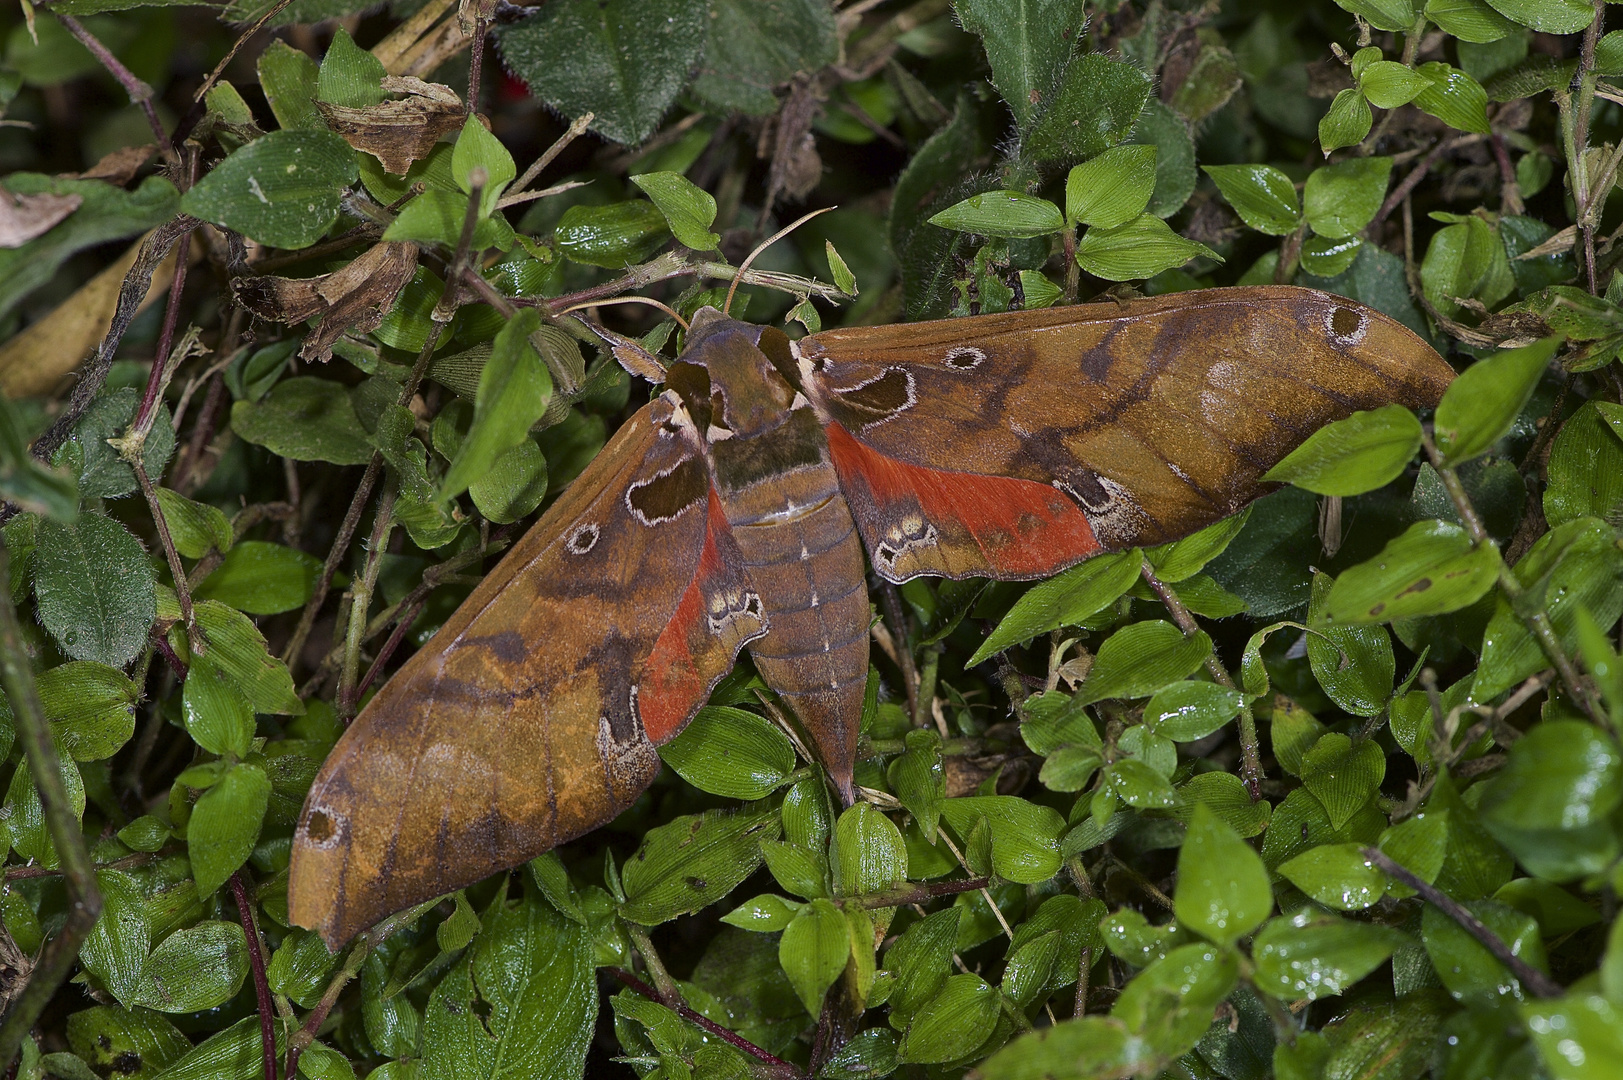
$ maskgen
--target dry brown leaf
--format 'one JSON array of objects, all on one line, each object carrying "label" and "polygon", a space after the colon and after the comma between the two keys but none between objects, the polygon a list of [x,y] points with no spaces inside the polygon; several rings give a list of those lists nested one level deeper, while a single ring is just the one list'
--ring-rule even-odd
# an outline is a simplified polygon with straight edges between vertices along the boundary
[{"label": "dry brown leaf", "polygon": [[88,170],[76,175],[77,179],[100,179],[121,187],[129,182],[156,151],[155,143],[141,146],[122,147],[107,154]]},{"label": "dry brown leaf", "polygon": [[317,100],[315,104],[331,130],[343,137],[352,147],[374,155],[389,173],[403,175],[414,162],[427,156],[442,136],[461,128],[466,114],[460,99],[452,88],[411,77],[389,76],[384,81],[384,89],[407,94],[405,98],[360,108],[347,107]]},{"label": "dry brown leaf", "polygon": [[14,249],[42,235],[77,209],[83,201],[83,197],[77,193],[61,195],[46,193],[27,195],[16,195],[0,187],[0,248]]},{"label": "dry brown leaf", "polygon": [[375,330],[415,271],[418,255],[416,244],[387,242],[378,244],[335,273],[302,279],[267,276],[236,278],[232,284],[237,301],[259,318],[292,325],[319,316],[322,320],[300,349],[301,360],[326,362],[331,356],[333,343],[349,330],[364,333]]}]

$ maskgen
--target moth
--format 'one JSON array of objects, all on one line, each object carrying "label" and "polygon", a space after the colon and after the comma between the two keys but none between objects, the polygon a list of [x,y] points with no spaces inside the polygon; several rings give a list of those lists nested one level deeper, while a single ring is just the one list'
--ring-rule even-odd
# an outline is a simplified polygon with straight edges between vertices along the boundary
[{"label": "moth", "polygon": [[1437,403],[1453,370],[1403,325],[1359,303],[1300,287],[1224,289],[904,325],[829,330],[800,339],[701,309],[659,392],[622,429],[427,644],[384,685],[337,744],[310,790],[293,839],[289,915],[335,948],[384,916],[519,864],[611,820],[648,786],[660,766],[656,748],[679,733],[746,647],[758,671],[803,729],[842,799],[849,805],[868,664],[870,613],[866,569],[894,583],[921,575],[1025,581],[1050,575],[1098,553],[1175,540],[1236,512],[1272,487],[1259,478],[1324,423],[1392,402],[1423,408]]}]

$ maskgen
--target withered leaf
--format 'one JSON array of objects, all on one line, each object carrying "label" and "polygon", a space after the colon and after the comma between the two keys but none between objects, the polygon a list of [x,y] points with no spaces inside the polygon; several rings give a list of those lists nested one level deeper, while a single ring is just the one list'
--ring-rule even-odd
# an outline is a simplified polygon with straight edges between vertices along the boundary
[{"label": "withered leaf", "polygon": [[272,276],[240,277],[231,283],[238,303],[260,318],[292,325],[319,316],[322,320],[301,346],[300,358],[308,362],[330,360],[333,342],[351,329],[364,334],[376,329],[402,289],[410,281],[417,265],[418,247],[413,243],[385,242],[376,245],[339,270],[327,275],[298,279]]},{"label": "withered leaf", "polygon": [[78,208],[84,199],[80,194],[56,194],[45,192],[28,195],[16,195],[0,186],[0,248],[17,248],[46,232]]},{"label": "withered leaf", "polygon": [[101,179],[120,187],[128,183],[156,151],[156,144],[122,147],[107,154],[88,170],[76,175],[76,179]]},{"label": "withered leaf", "polygon": [[383,89],[409,96],[361,108],[342,106],[318,100],[314,102],[330,129],[341,136],[353,147],[376,156],[389,173],[403,175],[414,162],[427,156],[442,136],[461,128],[466,115],[460,99],[451,87],[426,82],[414,77],[390,76],[383,79]]}]

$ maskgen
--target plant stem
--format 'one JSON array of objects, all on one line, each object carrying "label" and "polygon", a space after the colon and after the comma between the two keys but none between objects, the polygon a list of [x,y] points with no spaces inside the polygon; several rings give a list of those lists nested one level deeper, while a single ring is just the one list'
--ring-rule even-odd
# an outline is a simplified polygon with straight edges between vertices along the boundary
[{"label": "plant stem", "polygon": [[787,1077],[800,1077],[804,1075],[799,1069],[698,1013],[679,1000],[670,1000],[658,991],[622,968],[612,967],[605,969],[618,980],[637,993],[670,1009],[678,1015],[773,1069],[775,1074]]},{"label": "plant stem", "polygon": [[188,580],[153,485],[141,461],[137,459],[129,461],[149,508],[159,540],[170,569],[190,648],[194,657],[206,652],[207,644],[196,621]]},{"label": "plant stem", "polygon": [[41,805],[46,825],[66,878],[68,901],[66,918],[58,934],[45,949],[28,982],[0,1025],[0,1071],[8,1069],[26,1036],[72,968],[80,946],[100,916],[103,905],[80,826],[61,774],[61,766],[43,711],[11,595],[9,575],[9,552],[0,540],[0,676]]},{"label": "plant stem", "polygon": [[360,653],[370,605],[381,566],[381,558],[387,546],[394,522],[393,513],[396,496],[395,488],[391,485],[386,488],[377,508],[373,530],[368,542],[367,557],[361,579],[352,586],[351,612],[347,628],[344,659],[341,670],[337,702],[340,717],[346,719],[355,715],[358,698],[356,687],[359,674]]},{"label": "plant stem", "polygon": [[276,1068],[272,1004],[259,932],[253,910],[253,903],[244,884],[239,870],[231,875],[229,883],[241,920],[245,934],[261,1029],[264,1074],[265,1080],[276,1080]]},{"label": "plant stem", "polygon": [[[1262,798],[1263,771],[1260,762],[1260,740],[1253,710],[1241,692],[1241,708],[1238,720],[1242,757],[1241,775],[1254,803]],[[1142,578],[1161,600],[1187,639],[1200,631],[1194,617],[1172,588],[1158,578],[1147,558],[1142,561],[1140,573]],[[1213,652],[1207,655],[1204,662],[1206,669],[1216,683],[1239,693],[1238,685]]]},{"label": "plant stem", "polygon": [[1391,877],[1407,886],[1451,918],[1505,965],[1529,991],[1541,998],[1560,997],[1564,992],[1564,988],[1513,953],[1505,943],[1460,903],[1400,865],[1376,847],[1366,846],[1360,850],[1364,858]]}]

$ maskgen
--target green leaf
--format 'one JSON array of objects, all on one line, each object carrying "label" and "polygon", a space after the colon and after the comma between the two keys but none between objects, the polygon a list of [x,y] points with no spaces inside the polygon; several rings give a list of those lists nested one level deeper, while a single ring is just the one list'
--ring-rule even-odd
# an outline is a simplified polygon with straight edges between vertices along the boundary
[{"label": "green leaf", "polygon": [[486,179],[481,196],[479,218],[487,218],[494,212],[499,198],[517,174],[513,158],[502,143],[485,126],[477,116],[469,115],[454,145],[451,161],[452,176],[463,193],[472,195],[472,173],[475,168],[485,169]]},{"label": "green leaf", "polygon": [[325,130],[325,124],[312,101],[318,95],[319,71],[316,63],[308,54],[274,38],[261,54],[257,62],[257,71],[261,88],[278,125],[283,129]]},{"label": "green leaf", "polygon": [[[1155,186],[1146,209],[1157,218],[1169,218],[1182,209],[1192,195],[1198,179],[1195,148],[1186,116],[1152,95],[1145,103],[1128,142],[1134,145],[1152,146],[1155,150]],[[1193,73],[1182,89],[1188,89],[1194,77]]]},{"label": "green leaf", "polygon": [[1482,86],[1464,72],[1439,61],[1420,65],[1417,73],[1430,81],[1431,86],[1412,99],[1417,108],[1442,120],[1450,126],[1461,131],[1487,133],[1489,126],[1486,114],[1487,96]]},{"label": "green leaf", "polygon": [[121,668],[143,650],[156,613],[154,575],[140,542],[120,524],[100,514],[85,513],[70,525],[44,518],[38,525],[38,542],[33,559],[39,618],[66,655]]},{"label": "green leaf", "polygon": [[1428,0],[1425,6],[1425,15],[1441,29],[1464,42],[1481,44],[1499,41],[1515,30],[1515,25],[1496,11],[1484,0]]},{"label": "green leaf", "polygon": [[1420,448],[1422,432],[1418,418],[1402,405],[1390,405],[1371,411],[1360,411],[1320,429],[1265,474],[1263,480],[1290,483],[1322,495],[1351,496],[1381,488],[1399,476]]},{"label": "green leaf", "polygon": [[1379,745],[1368,739],[1356,742],[1340,732],[1331,732],[1321,737],[1304,758],[1302,775],[1304,787],[1317,798],[1327,813],[1332,829],[1340,829],[1374,798],[1386,773],[1386,758]]},{"label": "green leaf", "polygon": [[1623,801],[1623,752],[1616,740],[1590,723],[1571,720],[1548,720],[1535,726],[1511,746],[1505,767],[1494,775],[1481,802],[1481,821],[1491,832],[1497,824],[1519,829],[1579,829],[1604,822]]},{"label": "green leaf", "polygon": [[[1547,532],[1513,570],[1521,584],[1541,589],[1545,598],[1544,608],[1565,651],[1574,652],[1577,642],[1577,611],[1587,610],[1600,626],[1610,627],[1623,609],[1623,554],[1613,545],[1611,529],[1594,518],[1580,518]],[[1471,692],[1474,701],[1486,701],[1550,665],[1541,647],[1508,602],[1500,596],[1483,636],[1481,660]]]},{"label": "green leaf", "polygon": [[1231,542],[1240,534],[1249,518],[1250,507],[1237,514],[1229,516],[1183,539],[1145,549],[1144,555],[1154,567],[1157,576],[1165,583],[1179,583],[1191,578],[1228,548]]},{"label": "green leaf", "polygon": [[1387,879],[1362,853],[1362,846],[1357,844],[1318,845],[1278,866],[1279,873],[1319,903],[1344,911],[1363,910],[1375,904],[1385,894]]},{"label": "green leaf", "polygon": [[[1051,162],[1080,160],[1094,157],[1126,139],[1143,111],[1152,89],[1151,79],[1135,66],[1094,52],[1074,58],[1066,67],[1052,101],[1031,128],[1023,148],[1038,161]],[[1068,47],[1064,38],[1051,39],[1057,47]]]},{"label": "green leaf", "polygon": [[1444,614],[1466,608],[1481,598],[1496,582],[1501,562],[1496,545],[1474,545],[1462,526],[1432,519],[1418,522],[1388,544],[1375,559],[1349,569],[1338,578],[1325,601],[1323,617],[1337,623],[1387,622],[1402,618]]},{"label": "green leaf", "polygon": [[1174,947],[1130,981],[1110,1013],[1125,1023],[1132,1034],[1144,1040],[1150,1053],[1165,1061],[1189,1051],[1209,1027],[1216,1007],[1233,990],[1238,978],[1238,959],[1234,950],[1201,943]]},{"label": "green leaf", "polygon": [[70,257],[82,250],[114,240],[136,236],[174,217],[181,199],[173,183],[159,176],[148,176],[132,193],[101,180],[60,179],[38,173],[12,172],[5,177],[5,190],[16,196],[40,195],[77,196],[82,200],[76,210],[49,231],[15,248],[0,249],[0,318],[6,317],[27,294],[47,283]]},{"label": "green leaf", "polygon": [[486,915],[486,926],[473,943],[471,959],[453,966],[429,996],[422,1023],[423,1070],[427,1076],[512,1076],[557,1077],[582,1075],[598,1007],[588,930],[559,914],[539,896],[527,895],[518,906],[502,906]]},{"label": "green leaf", "polygon": [[1597,994],[1578,992],[1553,1001],[1540,1001],[1523,1005],[1521,1011],[1535,1046],[1554,1080],[1604,1080],[1623,1060],[1623,1006]]},{"label": "green leaf", "polygon": [[954,9],[962,28],[981,37],[991,70],[991,82],[1012,112],[1019,127],[1026,128],[1043,112],[1041,107],[1066,62],[1071,59],[1073,43],[1085,20],[1083,4],[1078,0],[959,0]]},{"label": "green leaf", "polygon": [[786,928],[796,915],[806,905],[772,894],[761,894],[740,905],[721,917],[721,921],[746,930],[765,933],[777,932]]},{"label": "green leaf", "polygon": [[270,133],[235,151],[204,175],[181,199],[180,211],[237,232],[264,245],[292,249],[307,247],[321,238],[337,220],[342,193],[360,177],[354,153],[340,136],[327,131],[295,130]]},{"label": "green leaf", "polygon": [[532,513],[545,497],[548,487],[547,462],[540,448],[532,438],[526,438],[516,445],[501,452],[486,473],[474,479],[468,486],[468,492],[483,517],[497,524],[512,523]]},{"label": "green leaf", "polygon": [[783,932],[779,945],[779,962],[808,1013],[820,1016],[824,994],[844,970],[851,946],[845,918],[830,900],[819,898],[812,901],[798,912]]},{"label": "green leaf", "polygon": [[[136,416],[141,396],[132,388],[126,387],[99,395],[74,428],[73,440],[83,449],[84,463],[79,476],[80,495],[88,497],[115,498],[135,492],[139,487],[133,469],[108,442],[111,437],[123,435]],[[162,407],[142,454],[143,465],[150,478],[160,478],[174,448],[174,432],[167,409]]]},{"label": "green leaf", "polygon": [[1435,420],[1437,445],[1447,465],[1454,466],[1487,452],[1506,433],[1527,402],[1560,343],[1553,336],[1527,346],[1498,352],[1473,364],[1452,382],[1438,407]]},{"label": "green leaf", "polygon": [[1218,730],[1239,714],[1242,696],[1236,691],[1207,682],[1186,680],[1173,683],[1157,691],[1145,706],[1143,715],[1145,725],[1157,734],[1177,742],[1191,742],[1202,738]]},{"label": "green leaf", "polygon": [[674,237],[683,245],[697,251],[711,251],[717,248],[722,238],[709,230],[715,221],[717,209],[715,198],[676,172],[653,172],[632,176],[631,180],[649,197],[664,216]]},{"label": "green leaf", "polygon": [[205,600],[195,606],[196,619],[208,643],[210,662],[228,675],[233,685],[258,713],[302,715],[305,707],[294,691],[290,672],[285,664],[270,655],[265,639],[245,615],[217,601]]},{"label": "green leaf", "polygon": [[264,541],[246,540],[232,547],[221,563],[193,593],[196,599],[213,599],[254,615],[268,615],[302,608],[313,592],[322,564],[312,556],[296,549]]},{"label": "green leaf", "polygon": [[1071,169],[1067,177],[1065,223],[1111,228],[1125,224],[1145,212],[1156,182],[1156,150],[1152,146],[1122,145],[1110,148],[1094,158]]},{"label": "green leaf", "polygon": [[1553,34],[1576,34],[1588,28],[1595,18],[1595,7],[1580,0],[1488,0],[1492,7],[1508,19],[1542,33]]},{"label": "green leaf", "polygon": [[1181,266],[1199,255],[1221,261],[1219,256],[1204,245],[1178,235],[1161,219],[1151,214],[1143,214],[1126,224],[1113,228],[1090,227],[1077,244],[1076,259],[1082,269],[1105,280],[1120,281],[1152,277],[1161,271]]},{"label": "green leaf", "polygon": [[1332,238],[1349,237],[1361,230],[1373,219],[1384,199],[1392,167],[1392,158],[1372,156],[1320,167],[1308,176],[1303,193],[1304,217],[1317,234]]},{"label": "green leaf", "polygon": [[386,98],[380,84],[387,72],[382,62],[371,53],[358,47],[345,28],[338,27],[321,62],[317,84],[316,97],[323,101],[352,108],[362,108],[380,103]]},{"label": "green leaf", "polygon": [[1414,7],[1410,0],[1335,0],[1339,7],[1363,18],[1378,29],[1391,32],[1412,30],[1415,19]]},{"label": "green leaf", "polygon": [[972,196],[932,216],[928,222],[943,228],[988,236],[1018,238],[1041,236],[1061,231],[1067,224],[1058,207],[1048,201],[1014,191],[996,190]]},{"label": "green leaf", "polygon": [[648,137],[679,93],[704,50],[708,12],[705,6],[669,0],[560,0],[515,23],[496,27],[497,40],[508,67],[551,107],[572,118],[589,111],[595,116],[591,129],[614,141],[636,145]]},{"label": "green leaf", "polygon": [[1048,1077],[1082,1080],[1100,1080],[1125,1074],[1133,1067],[1138,1050],[1129,1048],[1130,1037],[1123,1022],[1112,1017],[1086,1016],[1067,1020],[1023,1034],[977,1067],[977,1074],[985,1080],[1037,1080]]},{"label": "green leaf", "polygon": [[[1431,962],[1445,988],[1461,1001],[1489,1007],[1504,999],[1520,1001],[1529,999],[1530,993],[1486,947],[1450,916],[1428,903],[1424,909],[1421,926],[1421,938]],[[1465,902],[1465,908],[1516,955],[1534,968],[1548,973],[1539,926],[1531,916],[1488,899]]]},{"label": "green leaf", "polygon": [[1259,931],[1252,944],[1257,988],[1285,1001],[1310,1000],[1343,994],[1384,962],[1405,940],[1401,934],[1384,926],[1350,921],[1306,909],[1293,916],[1272,919]]},{"label": "green leaf", "polygon": [[208,920],[171,934],[154,949],[143,967],[137,997],[139,1005],[169,1013],[192,1013],[220,1006],[235,996],[247,976],[249,967],[247,944],[242,926],[234,922]]},{"label": "green leaf", "polygon": [[1296,191],[1289,177],[1274,167],[1263,164],[1203,166],[1203,170],[1210,176],[1225,199],[1249,227],[1269,235],[1282,236],[1295,231],[1300,221],[1300,213]]},{"label": "green leaf", "polygon": [[564,212],[554,233],[554,240],[560,253],[574,262],[614,269],[642,261],[661,246],[669,234],[667,220],[652,203],[640,199],[601,206],[574,205]]},{"label": "green leaf", "polygon": [[1424,92],[1433,88],[1433,82],[1429,75],[1393,61],[1377,60],[1364,69],[1357,77],[1358,87],[1371,104],[1384,109],[1394,109],[1408,103]]},{"label": "green leaf", "polygon": [[1137,548],[1129,551],[1096,556],[1057,576],[1030,588],[1013,606],[966,664],[966,668],[974,667],[997,653],[1064,625],[1075,625],[1113,603],[1137,580],[1142,557]]},{"label": "green leaf", "polygon": [[1315,575],[1308,619],[1315,629],[1308,636],[1306,649],[1313,674],[1327,695],[1346,712],[1361,716],[1373,716],[1381,712],[1392,692],[1395,673],[1395,662],[1389,633],[1383,625],[1324,624],[1324,614],[1333,585],[1331,577],[1323,573]]},{"label": "green leaf", "polygon": [[934,842],[941,804],[945,796],[945,777],[943,768],[940,736],[931,729],[911,729],[903,736],[907,749],[890,763],[886,774],[892,791],[918,823],[928,841]]},{"label": "green leaf", "polygon": [[269,959],[266,975],[270,988],[275,992],[286,996],[302,1007],[313,1008],[317,1004],[341,961],[341,956],[330,953],[317,933],[294,928]]},{"label": "green leaf", "polygon": [[1543,493],[1543,505],[1546,521],[1553,527],[1581,517],[1607,517],[1623,504],[1623,433],[1610,414],[1609,403],[1589,401],[1564,422],[1551,445],[1547,467],[1548,484]]},{"label": "green leaf", "polygon": [[190,1042],[167,1018],[144,1010],[99,1005],[73,1013],[65,1020],[69,1047],[100,1076],[113,1074],[120,1067],[139,1061],[139,1070],[121,1074],[132,1080],[142,1080],[155,1075],[192,1048]]},{"label": "green leaf", "polygon": [[529,307],[507,322],[495,340],[492,355],[482,371],[471,427],[445,474],[439,492],[441,500],[452,498],[464,491],[472,480],[486,475],[501,454],[525,440],[532,425],[544,415],[552,393],[551,377],[528,336],[539,328],[539,315]]},{"label": "green leaf", "polygon": [[636,854],[624,865],[623,882],[626,899],[620,906],[621,916],[649,927],[698,910],[728,893],[761,865],[761,843],[776,839],[781,828],[776,808],[749,810],[735,814],[717,811],[681,817],[648,832]]},{"label": "green leaf", "polygon": [[756,116],[769,114],[778,107],[773,90],[800,72],[813,73],[836,59],[839,50],[832,8],[818,0],[779,0],[770,4],[751,0],[716,0],[709,8],[709,24],[703,54],[690,90],[707,101]]},{"label": "green leaf", "polygon": [[235,764],[200,796],[187,823],[188,850],[200,897],[210,895],[244,863],[258,840],[271,790],[270,780],[262,769],[254,765]]},{"label": "green leaf", "polygon": [[967,839],[980,820],[984,819],[990,831],[992,866],[1000,878],[1021,884],[1033,885],[1048,881],[1059,871],[1062,862],[1059,851],[1059,837],[1065,832],[1065,822],[1056,811],[1012,796],[975,796],[944,800],[941,815],[959,837]]},{"label": "green leaf", "polygon": [[848,295],[857,296],[857,283],[854,275],[836,249],[831,241],[825,241],[825,252],[830,270],[830,274],[837,288]]},{"label": "green leaf", "polygon": [[103,987],[122,1003],[132,1005],[138,1002],[142,970],[151,947],[151,927],[145,904],[145,897],[137,878],[121,871],[101,870],[96,873],[97,886],[102,895],[103,911],[80,950],[80,959],[85,969]]},{"label": "green leaf", "polygon": [[1113,634],[1098,651],[1094,664],[1074,700],[1080,705],[1106,699],[1143,697],[1187,676],[1202,664],[1211,651],[1211,639],[1202,631],[1187,639],[1179,629],[1166,621],[1147,621],[1126,626]]},{"label": "green leaf", "polygon": [[1218,819],[1203,804],[1195,806],[1179,856],[1175,908],[1178,922],[1222,946],[1231,945],[1262,923],[1273,908],[1273,900],[1262,858],[1229,827]]},{"label": "green leaf", "polygon": [[1356,261],[1359,252],[1363,249],[1365,241],[1357,235],[1339,240],[1313,235],[1304,239],[1301,251],[1302,266],[1308,273],[1322,277],[1335,277],[1347,271]]},{"label": "green leaf", "polygon": [[171,536],[179,553],[188,558],[200,559],[211,549],[229,553],[233,540],[233,532],[229,521],[223,513],[215,507],[191,500],[167,488],[159,487],[155,492]]},{"label": "green leaf", "polygon": [[975,974],[959,974],[947,978],[938,993],[921,1007],[904,1033],[897,1053],[900,1061],[924,1064],[944,1063],[967,1056],[987,1040],[999,1011],[998,991]]},{"label": "green leaf", "polygon": [[1503,245],[1492,227],[1476,216],[1468,216],[1434,233],[1421,264],[1422,289],[1427,301],[1447,318],[1459,318],[1463,309],[1460,300],[1479,299],[1485,304],[1495,304],[1512,289],[1514,281]]},{"label": "green leaf", "polygon": [[[1446,856],[1448,840],[1448,811],[1431,811],[1420,813],[1383,831],[1378,842],[1380,850],[1428,884],[1435,882],[1442,869]],[[1387,890],[1395,895],[1407,887],[1392,881]]]},{"label": "green leaf", "polygon": [[94,662],[72,661],[40,673],[37,677],[37,689],[45,717],[50,723],[53,740],[76,761],[94,761],[112,757],[134,733],[134,709],[141,696],[139,688],[118,669]]},{"label": "green leaf", "polygon": [[231,425],[234,432],[247,441],[262,446],[283,457],[299,461],[323,461],[340,465],[366,464],[373,453],[345,386],[331,380],[302,376],[279,381],[261,401],[239,400],[232,406]]},{"label": "green leaf", "polygon": [[1322,152],[1327,156],[1335,150],[1359,144],[1368,134],[1373,124],[1373,116],[1369,104],[1359,90],[1350,88],[1339,91],[1334,98],[1329,109],[1319,121],[1318,136]]},{"label": "green leaf", "polygon": [[228,673],[215,664],[213,650],[193,658],[185,680],[182,709],[187,731],[200,747],[212,753],[238,760],[247,756],[252,746],[255,729],[253,709],[233,683]]},{"label": "green leaf", "polygon": [[[43,867],[54,869],[61,864],[46,825],[38,792],[32,780],[29,768],[25,765],[14,770],[0,810],[0,823],[10,835],[10,846],[21,859],[36,861]],[[70,757],[58,751],[60,772],[75,818],[82,821],[85,804],[85,785],[79,769]]]},{"label": "green leaf", "polygon": [[1186,820],[1195,805],[1203,805],[1218,819],[1242,837],[1254,837],[1264,832],[1271,820],[1271,805],[1265,800],[1253,801],[1243,782],[1234,774],[1223,772],[1197,773],[1175,790],[1182,805],[1173,808],[1173,812]]},{"label": "green leaf", "polygon": [[901,831],[885,815],[867,803],[858,803],[840,815],[835,832],[838,870],[837,889],[841,896],[866,896],[885,892],[905,885],[907,874],[907,851]]},{"label": "green leaf", "polygon": [[[460,241],[469,204],[468,196],[460,192],[451,192],[430,188],[407,202],[384,232],[383,239],[387,241],[408,241],[426,244],[439,244],[453,249]],[[499,212],[487,216],[476,225],[470,241],[472,250],[478,251],[490,248],[509,250],[515,241],[511,228]],[[396,306],[421,304],[421,299],[403,290]],[[399,336],[390,328],[380,327],[379,339],[391,344],[389,338]],[[428,273],[419,267],[417,273],[428,281]]]},{"label": "green leaf", "polygon": [[778,726],[754,712],[727,706],[702,707],[682,733],[659,748],[660,757],[683,778],[701,790],[729,799],[760,800],[775,790],[796,767],[795,749]]}]

